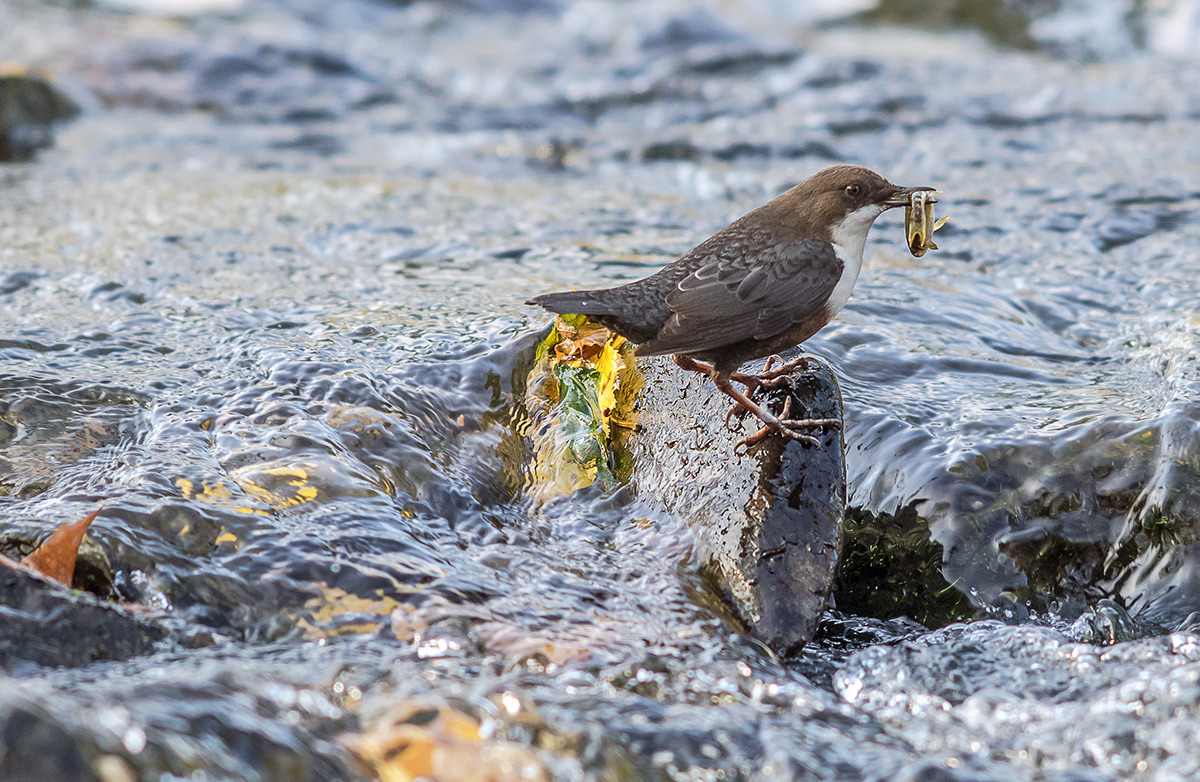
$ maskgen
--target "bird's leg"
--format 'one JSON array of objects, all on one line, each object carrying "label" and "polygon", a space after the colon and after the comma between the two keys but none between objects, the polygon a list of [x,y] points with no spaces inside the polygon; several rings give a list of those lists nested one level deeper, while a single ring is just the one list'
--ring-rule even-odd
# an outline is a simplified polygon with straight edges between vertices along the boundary
[{"label": "bird's leg", "polygon": [[[770,413],[732,385],[729,378],[720,376],[714,371],[712,378],[718,389],[732,398],[740,405],[758,417],[765,424],[760,430],[735,444],[735,451],[752,446],[766,438],[771,432],[775,432],[787,438],[799,440],[820,447],[820,440],[797,430],[827,426],[840,426],[838,419],[806,419],[784,420]],[[784,405],[783,415],[785,419],[790,416],[791,397],[789,396]]]},{"label": "bird's leg", "polygon": [[671,356],[680,368],[689,371],[699,372],[711,376],[715,370],[713,366],[696,360],[681,354],[676,354]]},{"label": "bird's leg", "polygon": [[[702,373],[712,378],[716,378],[716,371],[714,366],[704,363],[683,355],[674,355],[673,360],[683,369]],[[746,386],[748,395],[752,398],[761,384],[758,376],[740,373],[731,373],[728,378]],[[740,414],[744,415],[748,409],[740,404],[734,404],[726,414],[725,422],[726,426],[730,427],[730,419],[735,415]]]},{"label": "bird's leg", "polygon": [[[686,370],[698,372],[714,377],[715,369],[713,365],[698,361],[685,355],[672,355],[678,366]],[[729,375],[730,379],[746,386],[751,395],[760,383],[759,376],[735,372]]]},{"label": "bird's leg", "polygon": [[763,382],[759,375],[736,372],[729,374],[730,379],[745,386],[749,395],[754,396]]}]

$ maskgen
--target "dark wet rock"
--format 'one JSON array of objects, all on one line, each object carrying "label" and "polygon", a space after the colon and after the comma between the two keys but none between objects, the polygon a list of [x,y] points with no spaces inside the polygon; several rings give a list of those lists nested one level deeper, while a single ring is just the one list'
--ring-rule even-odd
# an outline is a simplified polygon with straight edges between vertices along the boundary
[{"label": "dark wet rock", "polygon": [[701,149],[691,142],[681,139],[672,141],[654,142],[644,147],[641,153],[642,159],[646,162],[685,160],[698,160],[703,153]]},{"label": "dark wet rock", "polygon": [[147,652],[167,634],[162,628],[81,591],[72,591],[22,569],[0,566],[0,667],[10,669],[25,664],[79,667],[103,660],[121,660]]},{"label": "dark wet rock", "polygon": [[1138,240],[1157,232],[1174,228],[1189,216],[1185,212],[1174,209],[1167,205],[1152,205],[1148,206],[1120,208],[1102,221],[1096,228],[1096,245],[1101,252],[1106,252]]},{"label": "dark wet rock", "polygon": [[57,123],[76,117],[80,111],[78,105],[68,96],[46,79],[28,75],[0,75],[0,162],[30,160],[38,149],[53,145],[52,130]]},{"label": "dark wet rock", "polygon": [[[646,385],[639,402],[639,432],[628,445],[635,463],[633,477],[641,494],[653,497],[673,513],[686,518],[701,538],[707,570],[738,620],[755,636],[783,655],[798,651],[811,637],[828,602],[840,550],[845,497],[844,468],[840,430],[826,429],[820,435],[820,448],[772,436],[743,456],[733,452],[736,441],[758,429],[757,420],[749,416],[730,432],[723,422],[728,399],[705,377],[678,369],[669,359],[653,359],[642,364]],[[831,371],[823,365],[814,372],[794,375],[795,391],[763,392],[775,410],[781,410],[787,393],[794,393],[793,407],[809,417],[841,418],[841,398]]]},{"label": "dark wet rock", "polygon": [[30,286],[44,274],[34,270],[27,271],[19,271],[9,272],[0,278],[0,295],[7,295],[15,293]]},{"label": "dark wet rock", "polygon": [[389,102],[395,98],[387,84],[341,54],[314,48],[306,48],[277,43],[216,39],[212,41],[142,41],[131,54],[124,54],[93,75],[93,86],[99,96],[110,105],[150,107],[168,111],[204,110],[229,119],[303,124],[339,118],[350,111]]},{"label": "dark wet rock", "polygon": [[919,0],[880,0],[873,9],[861,14],[860,19],[867,22],[881,22],[915,26],[929,30],[944,30],[956,27],[976,28],[998,43],[1019,48],[1031,48],[1035,41],[1029,29],[1033,15],[1041,15],[1057,7],[1055,0],[986,0],[979,2],[968,0],[938,0],[934,2],[923,2]]}]

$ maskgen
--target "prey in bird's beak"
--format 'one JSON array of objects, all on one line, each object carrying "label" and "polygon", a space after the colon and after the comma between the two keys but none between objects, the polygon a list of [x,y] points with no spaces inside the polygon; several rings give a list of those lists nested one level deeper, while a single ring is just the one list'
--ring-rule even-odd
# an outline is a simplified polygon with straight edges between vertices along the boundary
[{"label": "prey in bird's beak", "polygon": [[947,222],[948,217],[943,217],[939,220],[935,220],[934,213],[935,193],[939,192],[926,187],[910,190],[906,206],[905,219],[906,240],[913,257],[922,257],[928,249],[938,249],[931,236]]}]

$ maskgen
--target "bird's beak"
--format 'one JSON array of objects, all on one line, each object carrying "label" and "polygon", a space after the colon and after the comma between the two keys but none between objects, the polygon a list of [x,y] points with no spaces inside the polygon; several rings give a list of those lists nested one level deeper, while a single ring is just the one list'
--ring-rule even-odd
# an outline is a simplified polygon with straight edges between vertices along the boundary
[{"label": "bird's beak", "polygon": [[917,186],[913,187],[896,187],[894,191],[884,202],[885,208],[892,208],[906,206],[910,204],[912,194],[916,192],[925,191],[933,192],[936,188],[924,186]]}]

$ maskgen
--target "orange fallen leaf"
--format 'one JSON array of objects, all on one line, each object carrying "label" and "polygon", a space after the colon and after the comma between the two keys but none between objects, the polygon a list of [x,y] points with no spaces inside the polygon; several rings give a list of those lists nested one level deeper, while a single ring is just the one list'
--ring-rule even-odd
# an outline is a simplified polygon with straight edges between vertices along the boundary
[{"label": "orange fallen leaf", "polygon": [[556,323],[562,340],[554,348],[556,357],[559,361],[593,363],[613,336],[612,332],[598,323],[587,322],[580,326],[575,326],[560,319]]},{"label": "orange fallen leaf", "polygon": [[79,547],[87,529],[98,515],[101,508],[97,509],[77,522],[62,525],[45,541],[36,549],[22,560],[21,564],[47,577],[70,587],[72,582]]}]

